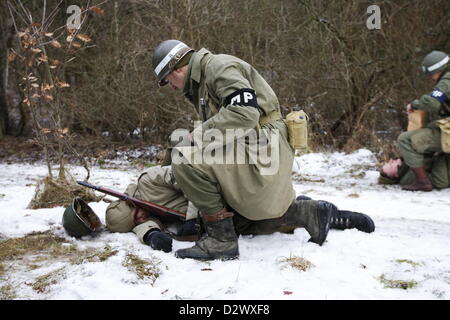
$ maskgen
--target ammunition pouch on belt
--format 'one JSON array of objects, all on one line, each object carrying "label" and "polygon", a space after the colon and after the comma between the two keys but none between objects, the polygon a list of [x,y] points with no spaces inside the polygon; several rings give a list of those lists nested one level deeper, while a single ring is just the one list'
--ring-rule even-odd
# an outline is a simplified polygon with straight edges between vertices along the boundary
[{"label": "ammunition pouch on belt", "polygon": [[[293,111],[289,113],[286,117],[286,122],[288,129],[289,143],[293,149],[298,150],[306,150],[308,145],[307,130],[308,115],[302,110],[299,111]],[[282,118],[280,111],[276,110],[266,115],[260,117],[259,122],[260,126],[263,126],[274,121],[281,120]]]},{"label": "ammunition pouch on belt", "polygon": [[274,121],[281,120],[282,118],[282,116],[279,110],[276,110],[269,113],[269,114],[264,116],[260,116],[259,122],[260,126],[264,126],[266,124],[270,123]]},{"label": "ammunition pouch on belt", "polygon": [[440,127],[441,133],[441,144],[443,152],[448,153],[450,153],[450,117],[448,117],[437,121],[438,126]]}]

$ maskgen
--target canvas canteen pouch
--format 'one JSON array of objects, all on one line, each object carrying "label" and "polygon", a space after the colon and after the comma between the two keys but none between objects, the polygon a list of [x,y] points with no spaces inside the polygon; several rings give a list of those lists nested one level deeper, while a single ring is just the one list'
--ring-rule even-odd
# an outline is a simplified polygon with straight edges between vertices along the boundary
[{"label": "canvas canteen pouch", "polygon": [[306,150],[308,145],[308,127],[307,129],[308,122],[308,118],[307,114],[302,110],[297,111],[293,111],[286,115],[286,120],[288,129],[289,137],[289,142],[292,148],[296,150]]},{"label": "canvas canteen pouch", "polygon": [[450,153],[450,117],[449,117],[436,121],[439,126],[441,130],[441,140],[442,150],[446,153]]}]

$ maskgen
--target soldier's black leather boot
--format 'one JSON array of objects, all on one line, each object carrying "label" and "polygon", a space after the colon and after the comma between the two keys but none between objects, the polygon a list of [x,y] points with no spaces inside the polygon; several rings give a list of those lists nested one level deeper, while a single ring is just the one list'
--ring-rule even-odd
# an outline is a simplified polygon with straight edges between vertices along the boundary
[{"label": "soldier's black leather boot", "polygon": [[341,230],[355,228],[361,231],[369,233],[373,232],[375,229],[375,225],[373,221],[370,217],[366,215],[361,213],[343,210],[337,210],[333,215],[331,219],[330,228],[333,229],[337,229]]},{"label": "soldier's black leather boot", "polygon": [[232,219],[233,213],[223,210],[211,215],[201,215],[206,232],[196,243],[193,247],[184,249],[177,250],[174,255],[178,258],[190,258],[200,260],[213,260],[217,259],[224,260],[236,259],[239,255],[238,242],[238,237],[235,231],[233,221]]},{"label": "soldier's black leather boot", "polygon": [[[342,230],[346,229],[355,228],[361,231],[369,233],[373,232],[375,229],[375,225],[373,221],[370,217],[366,215],[361,213],[344,210],[339,210],[330,203],[335,209],[332,210],[332,216],[330,222],[330,229],[337,229]],[[312,199],[306,196],[301,195],[296,198],[298,200],[310,200]],[[318,200],[322,202],[326,202],[328,201]]]},{"label": "soldier's black leather boot", "polygon": [[295,199],[283,217],[283,224],[290,225],[297,227],[301,227],[305,228],[311,237],[310,241],[322,245],[326,239],[330,226],[330,221],[334,211],[338,211],[336,207],[330,203],[325,201],[305,200],[301,200]]}]

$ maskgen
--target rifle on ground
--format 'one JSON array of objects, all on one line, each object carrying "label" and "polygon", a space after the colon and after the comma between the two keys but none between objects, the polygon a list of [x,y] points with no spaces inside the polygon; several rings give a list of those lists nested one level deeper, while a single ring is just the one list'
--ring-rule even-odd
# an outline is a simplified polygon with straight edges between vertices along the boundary
[{"label": "rifle on ground", "polygon": [[93,185],[89,183],[81,181],[77,181],[78,184],[112,196],[124,201],[131,203],[135,206],[138,207],[147,212],[155,217],[167,222],[182,221],[184,222],[186,219],[186,214],[148,201],[138,199],[123,193],[118,192],[110,189],[98,186]]}]

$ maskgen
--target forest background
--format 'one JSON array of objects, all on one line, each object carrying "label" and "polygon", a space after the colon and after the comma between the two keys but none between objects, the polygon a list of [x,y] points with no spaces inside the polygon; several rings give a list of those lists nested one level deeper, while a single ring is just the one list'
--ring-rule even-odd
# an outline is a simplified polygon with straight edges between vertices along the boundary
[{"label": "forest background", "polygon": [[[394,155],[397,135],[407,128],[406,104],[432,89],[432,85],[420,72],[422,58],[432,50],[450,51],[450,2],[446,0],[392,0],[376,1],[350,0],[281,0],[215,1],[211,0],[7,0],[0,3],[0,159],[16,154],[24,160],[34,152],[54,161],[70,154],[98,159],[106,156],[104,150],[119,150],[123,147],[156,145],[164,147],[171,132],[178,128],[191,128],[196,115],[183,96],[167,87],[159,88],[151,67],[152,50],[164,39],[178,39],[197,49],[205,47],[214,52],[234,55],[252,64],[265,78],[277,94],[284,115],[295,108],[302,108],[310,117],[310,148],[314,151],[334,150],[348,152],[364,147],[376,153],[381,159]],[[375,5],[379,8],[380,28],[369,28],[374,16],[367,8]],[[74,7],[81,10],[78,21],[73,19]],[[78,23],[80,28],[70,28],[69,22]]]}]

